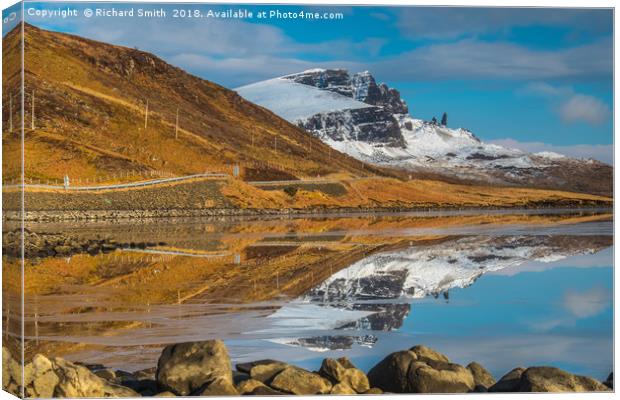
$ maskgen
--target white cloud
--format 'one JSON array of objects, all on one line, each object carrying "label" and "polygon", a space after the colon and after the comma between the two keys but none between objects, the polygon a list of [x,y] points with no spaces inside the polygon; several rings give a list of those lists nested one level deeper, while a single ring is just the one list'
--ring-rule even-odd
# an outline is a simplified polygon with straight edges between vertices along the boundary
[{"label": "white cloud", "polygon": [[570,290],[565,292],[562,303],[563,308],[568,311],[569,315],[563,316],[559,316],[556,318],[547,318],[543,320],[534,321],[529,325],[537,331],[547,332],[560,327],[571,327],[575,325],[579,319],[588,318],[598,315],[609,307],[612,301],[609,289],[601,287],[595,287],[591,289],[581,292]]},{"label": "white cloud", "polygon": [[585,318],[595,316],[607,308],[610,304],[611,295],[608,289],[600,287],[595,287],[584,292],[580,292],[570,291],[565,294],[564,299],[564,307],[573,315],[578,318]]},{"label": "white cloud", "polygon": [[569,122],[574,122],[583,121],[592,124],[600,124],[606,121],[610,115],[610,110],[608,106],[600,100],[590,95],[575,94],[566,101],[562,103],[559,109],[559,113],[563,120]]},{"label": "white cloud", "polygon": [[510,138],[491,140],[489,142],[506,147],[518,149],[529,153],[546,152],[553,152],[565,155],[574,158],[582,158],[586,159],[590,158],[612,165],[614,164],[613,154],[614,150],[613,145],[590,145],[586,144],[570,145],[557,145],[541,142],[520,142]]},{"label": "white cloud", "polygon": [[563,121],[568,123],[579,122],[585,122],[593,125],[597,125],[605,122],[610,118],[611,114],[609,106],[601,100],[593,96],[575,92],[573,88],[566,86],[555,86],[542,82],[536,82],[527,85],[519,91],[521,94],[538,96],[548,99],[553,109],[560,117]]},{"label": "white cloud", "polygon": [[574,92],[571,88],[564,86],[554,86],[544,82],[533,82],[520,89],[519,93],[528,95],[532,95],[544,97],[548,97],[552,98],[558,96],[563,96],[572,94]]}]

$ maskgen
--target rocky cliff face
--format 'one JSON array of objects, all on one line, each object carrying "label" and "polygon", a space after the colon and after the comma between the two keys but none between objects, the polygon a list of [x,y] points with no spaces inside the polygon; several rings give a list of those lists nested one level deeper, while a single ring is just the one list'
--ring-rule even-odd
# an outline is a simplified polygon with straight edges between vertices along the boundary
[{"label": "rocky cliff face", "polygon": [[380,107],[363,108],[329,112],[316,114],[306,119],[298,121],[298,126],[313,133],[322,140],[345,141],[355,140],[393,147],[403,147],[405,143],[398,122],[390,112]]},{"label": "rocky cliff face", "polygon": [[400,94],[397,89],[390,88],[384,83],[378,85],[369,71],[354,74],[351,80],[354,88],[355,88],[354,99],[370,104],[383,107],[387,111],[394,114],[407,114],[409,111],[407,104],[400,98]]},{"label": "rocky cliff face", "polygon": [[376,81],[369,71],[360,72],[350,76],[347,70],[341,69],[314,69],[286,76],[283,78],[292,80],[298,83],[316,87],[320,89],[329,90],[365,103],[381,107],[386,111],[393,114],[405,114],[409,112],[407,104],[400,97],[400,93],[395,89],[390,88],[384,83],[377,85]]},{"label": "rocky cliff face", "polygon": [[364,108],[333,110],[312,115],[297,121],[298,126],[312,132],[321,139],[339,141],[353,140],[371,143],[382,146],[395,147],[404,147],[405,142],[400,130],[399,124],[394,114],[408,114],[408,106],[400,97],[400,93],[384,84],[378,85],[372,75],[367,71],[351,75],[344,69],[315,69],[283,77],[297,83],[336,93],[342,96],[373,106]]}]

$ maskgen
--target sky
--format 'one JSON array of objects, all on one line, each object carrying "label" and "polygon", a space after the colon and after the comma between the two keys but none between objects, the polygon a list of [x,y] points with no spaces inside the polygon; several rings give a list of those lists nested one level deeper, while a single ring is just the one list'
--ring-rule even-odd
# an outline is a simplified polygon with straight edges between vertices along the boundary
[{"label": "sky", "polygon": [[[613,156],[613,17],[611,9],[578,9],[336,6],[325,7],[283,6],[240,6],[186,5],[181,8],[200,12],[244,9],[253,12],[253,18],[239,19],[205,18],[172,18],[173,10],[180,5],[87,3],[79,4],[47,3],[26,3],[26,21],[40,27],[149,51],[193,74],[230,88],[311,68],[347,68],[351,73],[370,70],[377,80],[399,90],[414,117],[428,120],[447,111],[449,127],[466,127],[483,140],[531,151],[556,151],[570,156],[595,158],[611,164]],[[166,18],[110,17],[84,17],[84,9],[113,8],[118,9],[165,9]],[[342,18],[320,20],[256,18],[259,11],[343,13]],[[67,8],[78,10],[78,16],[65,18],[29,15],[28,10],[60,10]]]}]

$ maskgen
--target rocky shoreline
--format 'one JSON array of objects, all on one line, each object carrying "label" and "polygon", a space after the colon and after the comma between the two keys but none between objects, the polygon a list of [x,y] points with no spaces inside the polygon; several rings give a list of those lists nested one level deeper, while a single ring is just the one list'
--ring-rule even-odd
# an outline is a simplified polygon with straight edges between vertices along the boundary
[{"label": "rocky shoreline", "polygon": [[603,392],[613,390],[613,372],[604,383],[585,376],[574,375],[555,367],[541,366],[513,369],[497,381],[483,366],[475,362],[463,366],[452,362],[444,355],[425,346],[417,345],[410,349],[389,354],[366,374],[345,357],[336,359],[326,358],[318,371],[309,371],[281,361],[265,360],[237,364],[233,370],[226,346],[220,339],[171,345],[164,348],[156,367],[132,373],[107,369],[103,366],[73,363],[61,358],[50,359],[38,353],[23,369],[3,346],[3,388],[13,394],[31,397],[137,397],[144,396],[167,397],[183,396],[306,395],[324,394],[343,395],[397,393],[458,393],[481,392]]},{"label": "rocky shoreline", "polygon": [[[609,205],[595,203],[589,204],[564,202],[560,204],[549,202],[540,202],[527,205],[503,206],[476,206],[468,207],[447,205],[443,206],[397,207],[344,207],[332,208],[322,207],[297,209],[293,208],[283,209],[249,209],[227,208],[192,209],[144,209],[122,210],[72,210],[40,211],[33,210],[27,211],[23,214],[23,220],[27,222],[91,221],[135,219],[135,220],[165,218],[258,216],[285,216],[322,215],[372,213],[423,212],[440,211],[493,210],[501,210],[518,209],[525,210],[566,209],[594,210],[607,209]],[[13,210],[6,210],[3,214],[3,219],[7,221],[21,221],[21,212]]]},{"label": "rocky shoreline", "polygon": [[[109,238],[98,235],[93,238],[82,238],[76,235],[61,233],[35,232],[25,229],[23,254],[26,258],[35,257],[67,257],[75,254],[86,253],[93,255],[115,251],[117,249],[144,249],[150,247],[166,245],[164,242],[137,242],[121,243]],[[21,257],[21,234],[19,230],[13,230],[3,233],[2,244],[3,254],[12,257]]]}]

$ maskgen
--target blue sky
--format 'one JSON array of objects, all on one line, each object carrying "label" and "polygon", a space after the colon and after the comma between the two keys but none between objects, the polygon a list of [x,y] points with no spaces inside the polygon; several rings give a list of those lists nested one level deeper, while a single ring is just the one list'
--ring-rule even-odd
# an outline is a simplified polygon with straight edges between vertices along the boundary
[{"label": "blue sky", "polygon": [[[534,151],[553,150],[573,156],[594,157],[611,163],[613,135],[613,62],[612,49],[613,23],[611,10],[601,9],[484,8],[374,7],[233,6],[193,5],[186,7],[217,10],[244,8],[256,12],[261,10],[343,12],[343,20],[197,19],[84,18],[82,11],[85,7],[158,8],[162,5],[70,4],[81,12],[79,17],[62,19],[26,16],[26,21],[44,28],[68,32],[99,40],[138,48],[157,54],[169,62],[202,77],[231,88],[245,84],[314,67],[346,68],[353,72],[369,69],[378,80],[400,90],[415,117],[429,119],[447,111],[451,127],[467,127],[483,139]],[[64,8],[62,3],[26,3],[26,8],[49,9]],[[163,5],[168,14],[179,5]]]}]

